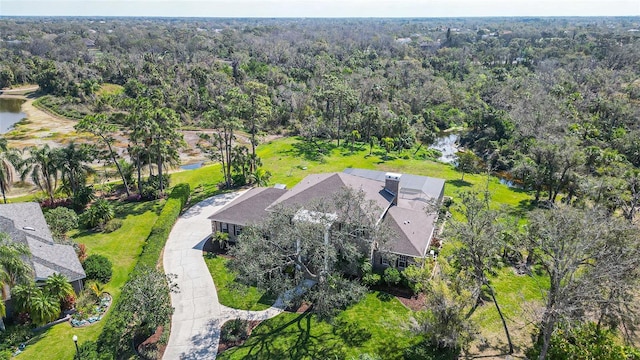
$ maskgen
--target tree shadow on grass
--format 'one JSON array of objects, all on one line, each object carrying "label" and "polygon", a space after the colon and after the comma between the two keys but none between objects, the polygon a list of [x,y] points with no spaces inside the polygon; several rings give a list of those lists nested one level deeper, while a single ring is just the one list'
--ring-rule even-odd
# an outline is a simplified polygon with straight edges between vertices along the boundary
[{"label": "tree shadow on grass", "polygon": [[473,185],[469,182],[459,179],[457,180],[451,180],[446,182],[456,187],[469,187]]},{"label": "tree shadow on grass", "polygon": [[158,216],[162,209],[162,206],[159,206],[159,201],[146,201],[142,202],[131,202],[120,204],[116,207],[115,216],[117,218],[123,219],[130,215],[135,215],[133,216],[141,215],[149,211],[154,211]]},{"label": "tree shadow on grass", "polygon": [[360,347],[366,342],[371,339],[372,335],[370,331],[366,328],[361,326],[354,322],[350,322],[343,319],[337,319],[334,324],[333,333],[337,335],[348,345],[352,347]]},{"label": "tree shadow on grass", "polygon": [[325,155],[330,154],[333,149],[335,149],[336,145],[329,141],[320,140],[316,141],[302,140],[293,144],[292,145],[292,150],[286,151],[284,152],[297,157],[302,157],[307,160],[314,161],[321,161]]},{"label": "tree shadow on grass", "polygon": [[345,355],[338,346],[331,346],[333,334],[329,332],[318,333],[316,328],[314,332],[311,326],[315,323],[312,319],[312,314],[307,312],[302,314],[287,322],[279,321],[285,319],[274,318],[263,324],[252,334],[249,341],[245,344],[245,348],[249,345],[249,352],[242,358],[247,359],[322,359],[345,358]]}]

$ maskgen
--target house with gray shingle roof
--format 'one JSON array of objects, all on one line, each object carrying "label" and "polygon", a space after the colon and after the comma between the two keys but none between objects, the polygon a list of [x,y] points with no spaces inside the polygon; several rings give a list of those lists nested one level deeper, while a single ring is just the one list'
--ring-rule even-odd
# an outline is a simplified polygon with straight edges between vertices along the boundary
[{"label": "house with gray shingle roof", "polygon": [[362,191],[366,200],[373,201],[381,211],[379,217],[381,224],[392,229],[395,235],[389,247],[390,252],[394,254],[393,260],[376,251],[372,252],[372,262],[376,267],[395,266],[402,269],[419,259],[428,256],[430,243],[435,233],[436,213],[429,212],[430,205],[441,202],[443,198],[445,180],[409,174],[386,173],[381,171],[349,168],[340,173],[313,174],[306,177],[290,190],[271,188],[253,188],[209,217],[212,222],[213,233],[220,232],[229,233],[230,242],[234,242],[244,226],[257,223],[268,216],[270,211],[277,205],[302,207],[314,201],[329,199],[342,188],[347,187],[357,191]]},{"label": "house with gray shingle roof", "polygon": [[34,279],[36,283],[45,281],[47,277],[56,273],[64,275],[72,285],[77,294],[82,290],[82,280],[87,276],[72,246],[55,243],[39,204],[35,203],[15,203],[13,204],[0,204],[0,231],[8,234],[11,241],[25,244],[30,251],[31,256],[28,260],[34,271]]}]

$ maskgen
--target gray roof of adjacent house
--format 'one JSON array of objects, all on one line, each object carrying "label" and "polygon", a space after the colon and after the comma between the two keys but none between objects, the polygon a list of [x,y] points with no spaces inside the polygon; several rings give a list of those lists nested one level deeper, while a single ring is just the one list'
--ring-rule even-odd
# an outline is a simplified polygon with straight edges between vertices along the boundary
[{"label": "gray roof of adjacent house", "polygon": [[35,271],[35,281],[45,280],[48,276],[58,273],[62,274],[71,282],[85,278],[85,273],[73,247],[69,245],[63,245],[55,243],[40,207],[37,203],[0,204],[0,231],[7,233],[12,241],[27,245],[31,253],[29,261]]},{"label": "gray roof of adjacent house", "polygon": [[393,196],[385,188],[386,172],[351,168],[341,173],[333,173],[315,174],[307,176],[289,191],[282,190],[278,193],[272,188],[256,188],[249,191],[210,217],[213,220],[242,225],[251,222],[255,223],[268,216],[268,212],[278,205],[302,207],[317,200],[329,198],[342,188],[347,187],[362,191],[366,200],[371,200],[379,206],[383,223],[390,227],[396,235],[389,247],[392,252],[413,257],[424,257],[429,248],[438,214],[427,213],[426,207],[432,199],[440,199],[443,193],[445,180],[441,179],[407,174],[400,175],[400,187],[397,205],[392,204]]},{"label": "gray roof of adjacent house", "polygon": [[246,192],[226,206],[221,209],[209,217],[209,219],[220,222],[229,223],[245,226],[249,224],[256,224],[269,215],[265,209],[284,194],[288,190],[276,188],[264,188],[260,187],[251,189]]}]

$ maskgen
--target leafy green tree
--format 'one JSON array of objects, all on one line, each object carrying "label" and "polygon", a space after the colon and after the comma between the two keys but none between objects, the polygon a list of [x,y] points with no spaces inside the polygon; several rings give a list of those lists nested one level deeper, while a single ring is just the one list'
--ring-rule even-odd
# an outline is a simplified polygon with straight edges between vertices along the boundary
[{"label": "leafy green tree", "polygon": [[59,207],[47,211],[44,215],[47,223],[54,237],[60,239],[65,240],[69,231],[76,228],[78,225],[78,215],[72,210],[65,207]]},{"label": "leafy green tree", "polygon": [[65,188],[69,195],[75,198],[86,184],[87,176],[96,172],[88,164],[94,160],[94,153],[92,148],[85,144],[77,145],[73,141],[65,147],[55,150],[53,154],[54,158],[55,166],[60,172],[64,190]]},{"label": "leafy green tree", "polygon": [[43,325],[55,320],[59,317],[61,312],[60,308],[60,304],[56,297],[37,287],[36,289],[30,298],[28,306],[28,312],[33,322],[37,325]]},{"label": "leafy green tree", "polygon": [[474,173],[476,170],[478,165],[479,159],[472,151],[468,150],[466,151],[459,151],[456,153],[455,162],[456,168],[462,173],[461,180],[464,181],[464,175],[467,173]]},{"label": "leafy green tree", "polygon": [[130,196],[129,187],[129,179],[131,178],[126,176],[121,162],[124,159],[118,159],[117,154],[113,147],[115,141],[114,134],[118,130],[117,126],[109,122],[107,116],[103,114],[85,116],[74,128],[78,131],[84,131],[92,134],[98,138],[103,146],[106,146],[109,155],[108,155],[112,162],[116,167],[119,174],[122,180],[128,198]]}]

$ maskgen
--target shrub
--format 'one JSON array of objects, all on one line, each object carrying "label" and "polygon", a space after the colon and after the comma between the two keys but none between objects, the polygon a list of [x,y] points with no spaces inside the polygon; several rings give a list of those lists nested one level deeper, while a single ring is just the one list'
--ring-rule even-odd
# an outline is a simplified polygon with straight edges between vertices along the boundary
[{"label": "shrub", "polygon": [[44,215],[46,221],[51,231],[53,236],[57,239],[67,239],[67,233],[78,226],[78,217],[76,213],[72,210],[65,207],[58,207],[47,211]]},{"label": "shrub", "polygon": [[392,267],[389,267],[385,269],[383,276],[385,282],[389,285],[395,285],[399,283],[401,279],[401,277],[400,273],[397,269]]},{"label": "shrub", "polygon": [[106,233],[110,233],[118,229],[123,225],[123,221],[120,219],[116,218],[109,221],[105,224],[104,229],[103,231]]},{"label": "shrub", "polygon": [[86,260],[87,256],[87,252],[86,245],[82,243],[81,243],[77,245],[76,251],[79,261],[82,263]]},{"label": "shrub", "polygon": [[79,212],[83,211],[86,207],[94,198],[94,192],[93,187],[89,186],[81,186],[78,190],[74,195],[71,201],[74,210]]},{"label": "shrub", "polygon": [[222,327],[220,336],[222,342],[234,343],[240,340],[245,340],[248,336],[248,321],[240,319],[235,319],[226,322]]},{"label": "shrub", "polygon": [[86,275],[86,280],[97,280],[101,282],[106,283],[111,279],[112,273],[112,264],[109,259],[102,255],[96,254],[88,256],[83,265]]},{"label": "shrub", "polygon": [[90,228],[98,228],[102,229],[106,223],[114,218],[115,214],[114,206],[105,199],[98,199],[83,215],[83,219],[86,226]]},{"label": "shrub", "polygon": [[381,276],[379,274],[373,273],[368,273],[363,276],[362,280],[363,284],[369,287],[375,286],[379,284],[381,280]]}]

